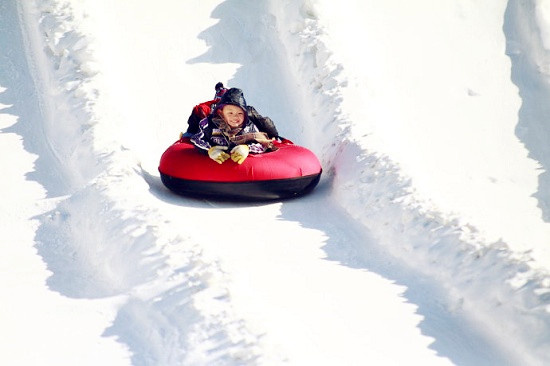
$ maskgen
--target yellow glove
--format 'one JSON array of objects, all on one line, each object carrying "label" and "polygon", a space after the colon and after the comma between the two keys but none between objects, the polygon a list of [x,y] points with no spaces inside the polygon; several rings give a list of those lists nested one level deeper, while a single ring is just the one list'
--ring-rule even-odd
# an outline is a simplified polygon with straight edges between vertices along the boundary
[{"label": "yellow glove", "polygon": [[249,149],[248,145],[242,144],[243,145],[238,145],[234,147],[231,151],[231,159],[235,162],[239,164],[243,164],[242,163],[247,157],[249,153]]},{"label": "yellow glove", "polygon": [[224,151],[228,149],[228,147],[224,146],[213,146],[208,150],[208,154],[210,158],[220,164],[221,164],[227,160],[227,159],[231,156]]}]

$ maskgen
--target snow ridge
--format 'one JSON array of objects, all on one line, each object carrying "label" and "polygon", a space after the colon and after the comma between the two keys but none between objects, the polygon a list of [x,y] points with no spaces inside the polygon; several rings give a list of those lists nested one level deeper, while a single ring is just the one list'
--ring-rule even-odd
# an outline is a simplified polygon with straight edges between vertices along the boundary
[{"label": "snow ridge", "polygon": [[128,150],[112,141],[102,141],[94,135],[99,127],[95,116],[105,102],[98,90],[102,75],[94,67],[93,51],[86,36],[81,33],[76,24],[83,21],[83,15],[75,14],[68,1],[43,0],[34,6],[29,2],[19,2],[20,12],[24,24],[39,24],[39,29],[25,29],[30,55],[44,59],[31,60],[42,97],[41,102],[45,121],[44,133],[54,153],[64,166],[64,179],[70,182],[63,196],[52,197],[55,207],[38,218],[41,223],[36,235],[37,248],[52,274],[47,282],[51,289],[71,298],[94,299],[120,298],[122,304],[111,327],[105,331],[104,336],[117,338],[129,347],[134,365],[160,364],[165,365],[185,364],[194,365],[252,364],[257,357],[256,339],[230,311],[224,277],[216,263],[205,258],[192,239],[182,237],[177,233],[161,237],[157,233],[170,231],[161,225],[168,220],[149,207],[144,197],[136,197],[125,188],[130,184],[149,190],[147,175],[139,169],[139,163]]},{"label": "snow ridge", "polygon": [[549,3],[544,1],[523,3],[516,1],[509,1],[506,9],[504,29],[507,39],[506,52],[512,61],[512,79],[518,88],[523,100],[519,113],[519,122],[516,128],[516,134],[521,140],[529,151],[529,155],[542,165],[543,171],[538,177],[539,187],[538,192],[534,195],[537,199],[545,221],[550,222],[550,167],[550,147],[546,142],[550,137],[550,130],[548,125],[540,122],[546,120],[550,117],[550,110],[546,103],[539,102],[550,98],[550,47],[547,42],[549,34],[545,20],[548,15]]},{"label": "snow ridge", "polygon": [[[454,311],[464,311],[470,314],[509,349],[515,349],[519,360],[524,364],[539,365],[550,363],[550,356],[547,351],[550,346],[550,274],[529,266],[529,253],[513,253],[504,242],[486,243],[478,236],[475,228],[463,225],[457,220],[430,209],[429,203],[417,201],[409,180],[402,175],[398,166],[387,157],[366,147],[351,134],[355,122],[343,112],[350,110],[343,96],[353,94],[353,85],[349,84],[342,67],[331,53],[324,39],[323,26],[318,20],[313,2],[305,1],[286,1],[284,6],[274,1],[271,8],[276,15],[280,34],[284,36],[288,54],[294,56],[292,65],[302,93],[302,100],[308,102],[314,112],[309,117],[324,126],[322,133],[333,133],[336,137],[333,144],[317,147],[322,153],[323,166],[329,167],[334,198],[359,222],[364,225],[387,251],[427,276],[438,278],[448,291],[448,306]],[[354,160],[355,164],[345,163]]]},{"label": "snow ridge", "polygon": [[[29,59],[35,83],[45,92],[38,96],[45,122],[41,127],[51,150],[56,159],[72,173],[63,177],[69,190],[71,186],[80,185],[101,170],[95,159],[85,147],[93,144],[92,127],[95,123],[91,112],[97,93],[91,78],[97,73],[91,64],[87,40],[75,29],[69,28],[73,20],[69,5],[60,3],[45,2],[35,9],[29,3],[19,4],[21,17],[31,14],[40,22],[42,35],[27,22],[21,22],[28,27],[23,30],[26,35],[26,45],[28,52],[36,55],[37,60]],[[71,143],[59,140],[59,136],[72,136]],[[49,69],[44,66],[50,64]]]}]

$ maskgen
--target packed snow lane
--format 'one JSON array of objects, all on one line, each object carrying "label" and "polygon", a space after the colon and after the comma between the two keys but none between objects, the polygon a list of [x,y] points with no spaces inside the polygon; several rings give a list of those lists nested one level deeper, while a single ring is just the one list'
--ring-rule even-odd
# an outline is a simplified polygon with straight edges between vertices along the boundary
[{"label": "packed snow lane", "polygon": [[[252,337],[259,356],[257,364],[340,364],[359,365],[367,363],[384,364],[407,363],[410,358],[429,365],[466,364],[478,365],[507,364],[505,352],[484,338],[483,332],[446,298],[444,292],[436,283],[407,268],[406,264],[398,262],[384,254],[367,233],[327,198],[327,187],[321,187],[312,194],[299,199],[282,203],[256,204],[241,204],[210,201],[206,203],[173,195],[165,189],[156,177],[147,175],[151,193],[167,205],[160,210],[169,218],[168,227],[178,227],[188,235],[187,241],[195,243],[200,250],[204,261],[216,263],[223,272],[207,282],[221,289],[212,294],[218,296],[217,307],[228,301],[228,314],[241,319],[249,341]],[[196,306],[204,313],[218,313],[207,293],[196,297]],[[234,217],[245,218],[246,224],[235,228]]]},{"label": "packed snow lane", "polygon": [[[256,334],[261,334],[260,343],[268,361],[288,360],[290,364],[343,364],[350,365],[373,364],[406,364],[412,359],[426,365],[468,364],[475,365],[507,364],[510,359],[498,346],[487,342],[481,330],[458,309],[452,309],[454,302],[446,299],[443,291],[434,281],[406,268],[406,264],[388,257],[372,238],[346,214],[326,197],[326,187],[298,200],[254,207],[229,205],[215,205],[227,218],[236,215],[252,219],[247,227],[223,239],[204,242],[201,246],[209,253],[219,258],[220,264],[230,278],[230,291],[233,305]],[[218,226],[223,233],[232,230],[231,222],[226,221]]]}]

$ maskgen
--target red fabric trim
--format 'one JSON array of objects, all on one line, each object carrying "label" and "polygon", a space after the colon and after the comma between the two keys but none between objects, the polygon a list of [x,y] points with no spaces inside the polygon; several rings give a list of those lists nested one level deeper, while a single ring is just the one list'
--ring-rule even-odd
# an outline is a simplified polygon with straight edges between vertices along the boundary
[{"label": "red fabric trim", "polygon": [[200,104],[193,107],[193,114],[197,115],[201,119],[206,118],[210,113],[212,104],[218,103],[219,99],[215,99],[213,100],[201,103]]}]

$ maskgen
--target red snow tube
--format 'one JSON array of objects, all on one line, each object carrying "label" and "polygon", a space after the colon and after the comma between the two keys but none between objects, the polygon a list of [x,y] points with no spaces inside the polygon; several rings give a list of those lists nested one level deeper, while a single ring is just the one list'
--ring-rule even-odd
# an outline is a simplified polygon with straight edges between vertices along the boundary
[{"label": "red snow tube", "polygon": [[310,191],[318,184],[322,171],[320,163],[316,156],[309,150],[294,144],[288,140],[274,142],[278,150],[261,154],[250,154],[246,160],[240,165],[230,159],[222,164],[218,164],[194,146],[187,137],[176,142],[165,151],[160,159],[159,170],[163,184],[176,194],[234,199],[262,200],[288,198],[299,196]]}]

